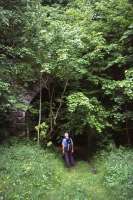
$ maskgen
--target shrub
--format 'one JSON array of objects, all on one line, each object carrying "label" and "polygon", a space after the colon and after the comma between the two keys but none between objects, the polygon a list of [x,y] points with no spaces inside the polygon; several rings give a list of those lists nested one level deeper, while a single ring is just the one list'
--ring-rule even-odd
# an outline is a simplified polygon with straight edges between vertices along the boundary
[{"label": "shrub", "polygon": [[123,148],[119,148],[121,149],[116,149],[113,151],[112,151],[107,155],[105,163],[104,178],[104,183],[108,190],[114,197],[115,195],[115,199],[120,200],[126,200],[124,199],[130,200],[132,199],[133,183],[133,163],[132,150],[127,149]]}]

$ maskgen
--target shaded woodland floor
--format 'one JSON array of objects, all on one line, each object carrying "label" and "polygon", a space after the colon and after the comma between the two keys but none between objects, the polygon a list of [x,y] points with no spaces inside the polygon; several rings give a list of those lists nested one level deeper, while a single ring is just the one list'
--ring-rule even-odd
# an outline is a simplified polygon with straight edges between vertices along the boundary
[{"label": "shaded woodland floor", "polygon": [[[104,186],[104,181],[105,166],[100,162],[102,161],[89,163],[84,161],[78,161],[75,167],[68,169],[65,167],[60,155],[52,150],[45,150],[40,147],[38,147],[30,142],[13,140],[15,141],[10,141],[10,144],[4,144],[0,146],[0,199],[11,200],[18,200],[22,199],[33,200],[71,200],[96,200],[117,199],[113,193],[111,195],[108,189]],[[94,171],[94,164],[96,168],[96,171]]]}]

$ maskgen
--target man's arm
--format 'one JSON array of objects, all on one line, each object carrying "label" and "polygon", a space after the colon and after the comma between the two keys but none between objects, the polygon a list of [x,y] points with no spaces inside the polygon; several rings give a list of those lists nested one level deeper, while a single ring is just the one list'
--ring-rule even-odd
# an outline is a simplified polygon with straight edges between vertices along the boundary
[{"label": "man's arm", "polygon": [[64,155],[64,141],[62,141],[62,152]]},{"label": "man's arm", "polygon": [[74,151],[74,147],[73,140],[71,138],[72,148],[72,154]]}]

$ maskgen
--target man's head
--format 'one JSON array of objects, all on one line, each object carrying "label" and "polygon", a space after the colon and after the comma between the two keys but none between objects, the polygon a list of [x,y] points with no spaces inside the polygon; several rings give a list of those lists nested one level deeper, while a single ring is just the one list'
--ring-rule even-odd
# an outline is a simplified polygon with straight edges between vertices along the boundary
[{"label": "man's head", "polygon": [[69,133],[66,132],[64,135],[65,138],[69,138]]}]

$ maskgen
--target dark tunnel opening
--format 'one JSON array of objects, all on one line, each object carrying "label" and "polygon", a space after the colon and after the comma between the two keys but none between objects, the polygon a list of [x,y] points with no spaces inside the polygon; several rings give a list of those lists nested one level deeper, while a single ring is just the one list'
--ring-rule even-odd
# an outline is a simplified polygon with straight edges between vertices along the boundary
[{"label": "dark tunnel opening", "polygon": [[89,161],[93,155],[96,151],[96,148],[97,144],[96,146],[97,141],[96,136],[95,134],[92,134],[91,130],[89,133],[85,133],[80,135],[74,135],[73,138],[74,144],[75,158],[76,160],[80,160]]}]

